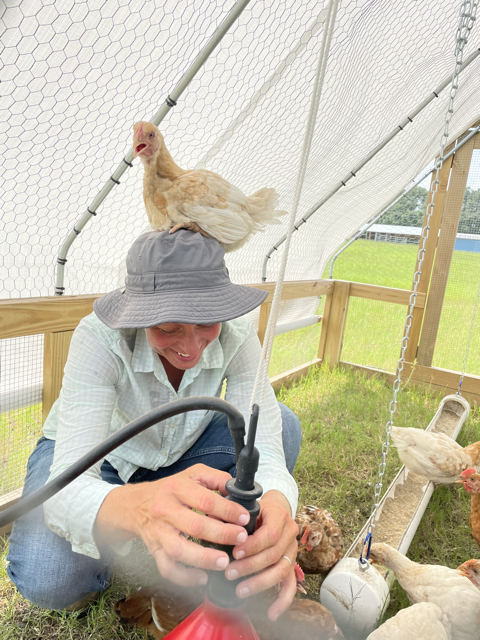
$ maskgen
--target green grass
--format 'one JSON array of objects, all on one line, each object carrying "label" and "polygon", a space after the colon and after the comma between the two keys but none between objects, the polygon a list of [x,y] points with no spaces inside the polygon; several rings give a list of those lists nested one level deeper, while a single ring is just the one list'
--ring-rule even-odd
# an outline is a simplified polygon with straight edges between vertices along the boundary
[{"label": "green grass", "polygon": [[[323,367],[314,370],[293,387],[281,390],[277,397],[293,409],[301,420],[303,435],[302,448],[295,472],[300,491],[300,505],[315,504],[330,510],[339,523],[348,548],[371,512],[372,496],[392,391],[384,381],[377,377],[369,378],[349,370],[336,369],[332,372]],[[117,599],[138,585],[138,575],[134,581],[116,581],[84,618],[43,611],[26,603],[15,591],[2,569],[0,585],[0,637],[4,640],[49,640],[56,638],[63,640],[116,640],[122,638],[144,638],[140,632],[123,630],[110,609]],[[440,563],[453,567],[480,554],[468,528],[469,499],[467,494],[456,487],[442,487],[436,490],[412,544],[410,558],[425,563]],[[438,407],[439,399],[432,392],[412,387],[400,390],[395,421],[398,426],[427,426]],[[463,445],[480,439],[480,412],[474,408],[458,440]],[[395,585],[388,616],[407,605],[405,594]],[[385,480],[388,485],[400,467],[396,451],[390,450]],[[308,580],[311,598],[318,597],[319,580],[311,576]]]},{"label": "green grass", "polygon": [[[350,362],[394,371],[398,360],[407,307],[392,304],[352,298],[349,305],[342,355],[342,360]],[[458,371],[462,370],[477,290],[480,280],[480,254],[455,251],[452,260],[436,344],[433,366]],[[363,240],[357,240],[336,261],[333,274],[334,278],[377,285],[411,290],[418,248],[414,245],[401,245]],[[471,344],[467,372],[480,375],[480,333],[476,330]],[[328,278],[328,268],[323,275]]]},{"label": "green grass", "polygon": [[22,486],[29,454],[34,448],[36,440],[41,436],[42,428],[42,405],[38,404],[0,414],[0,435],[2,462],[0,477],[0,496]]},{"label": "green grass", "polygon": [[0,636],[2,640],[91,640],[118,640],[122,639],[137,640],[145,640],[146,636],[142,630],[131,628],[127,629],[122,627],[113,609],[113,604],[127,593],[128,589],[122,582],[116,581],[105,593],[101,594],[96,604],[84,612],[69,614],[41,609],[31,605],[19,595],[7,576],[5,568],[6,546],[0,556],[1,563],[0,570]]}]

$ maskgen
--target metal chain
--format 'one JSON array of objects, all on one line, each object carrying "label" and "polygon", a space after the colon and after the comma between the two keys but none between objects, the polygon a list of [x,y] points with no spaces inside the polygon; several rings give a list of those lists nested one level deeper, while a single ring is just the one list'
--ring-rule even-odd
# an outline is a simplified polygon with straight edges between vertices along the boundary
[{"label": "metal chain", "polygon": [[477,310],[478,305],[480,297],[480,282],[479,284],[476,299],[474,307],[471,325],[465,354],[464,359],[462,370],[456,395],[461,395],[461,391],[460,391],[463,381],[466,369],[473,332]]},{"label": "metal chain", "polygon": [[432,190],[431,200],[426,210],[427,219],[420,238],[420,248],[417,255],[418,267],[414,275],[413,290],[409,299],[409,310],[406,318],[404,336],[402,340],[400,358],[397,365],[397,376],[393,384],[393,397],[389,405],[390,418],[386,425],[386,437],[382,447],[382,460],[378,468],[378,478],[374,490],[373,508],[368,522],[367,533],[359,559],[359,565],[361,569],[368,569],[368,552],[365,560],[363,556],[366,545],[370,548],[375,526],[375,517],[379,506],[386,464],[386,460],[390,445],[390,439],[393,423],[393,418],[397,404],[397,397],[401,384],[401,375],[404,367],[405,357],[417,294],[418,285],[420,281],[422,265],[425,255],[425,248],[430,229],[430,220],[433,212],[435,198],[439,184],[438,175],[444,161],[444,150],[448,139],[449,127],[454,110],[453,106],[458,87],[458,79],[460,67],[463,61],[463,52],[468,40],[468,36],[476,18],[478,0],[463,0],[460,10],[460,20],[456,35],[455,65],[450,92],[448,108],[446,113],[444,129],[440,143],[440,153],[434,168],[435,178],[432,183]]}]

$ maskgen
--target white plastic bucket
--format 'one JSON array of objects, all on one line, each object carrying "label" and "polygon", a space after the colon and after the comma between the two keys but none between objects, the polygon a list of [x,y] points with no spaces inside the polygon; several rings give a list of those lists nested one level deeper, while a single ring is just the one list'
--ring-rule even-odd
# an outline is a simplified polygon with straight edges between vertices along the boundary
[{"label": "white plastic bucket", "polygon": [[362,640],[377,627],[380,618],[390,601],[389,589],[387,583],[380,573],[371,564],[364,572],[360,569],[358,559],[354,558],[343,558],[333,568],[323,582],[320,591],[320,601],[332,613],[346,640]]}]

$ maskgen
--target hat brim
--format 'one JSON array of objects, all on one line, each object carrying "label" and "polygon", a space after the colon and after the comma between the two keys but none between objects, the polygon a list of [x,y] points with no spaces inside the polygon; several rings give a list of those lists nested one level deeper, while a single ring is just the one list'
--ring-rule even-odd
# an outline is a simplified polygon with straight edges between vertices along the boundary
[{"label": "hat brim", "polygon": [[105,325],[112,329],[147,328],[165,323],[210,324],[231,320],[242,316],[259,306],[268,297],[268,291],[230,283],[225,286],[200,290],[165,291],[151,293],[134,294],[125,289],[119,289],[106,294],[94,302],[94,312]]}]

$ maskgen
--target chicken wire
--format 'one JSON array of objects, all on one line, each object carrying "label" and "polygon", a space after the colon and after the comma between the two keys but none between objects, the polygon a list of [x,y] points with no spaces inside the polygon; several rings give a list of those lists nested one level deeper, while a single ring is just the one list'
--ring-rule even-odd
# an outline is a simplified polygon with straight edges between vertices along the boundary
[{"label": "chicken wire", "polygon": [[[129,149],[134,121],[150,118],[230,9],[233,2],[168,1],[160,3],[133,0],[120,6],[115,0],[59,1],[6,2],[2,10],[2,151],[6,169],[1,177],[0,192],[4,201],[1,230],[3,298],[53,294],[54,262],[63,239]],[[248,193],[267,185],[280,191],[280,207],[289,210],[326,14],[326,2],[251,2],[163,123],[167,146],[182,168],[205,167],[218,172]],[[454,39],[459,8],[449,1],[424,3],[409,1],[396,6],[389,2],[359,0],[343,2],[337,17],[312,151],[300,211],[310,208],[453,70]],[[439,142],[448,95],[446,90],[295,235],[286,277],[291,280],[319,277],[329,257],[341,242],[373,215],[435,155]],[[142,196],[142,167],[135,163],[73,245],[66,268],[66,294],[103,292],[117,287],[119,266],[133,240],[147,223]],[[237,282],[259,282],[263,256],[283,231],[283,226],[269,229],[251,240],[245,248],[228,257],[230,272]],[[478,61],[462,73],[451,130],[453,138],[477,117]],[[274,279],[278,259],[273,256],[268,269],[269,279]],[[465,57],[475,48],[469,44]]]},{"label": "chicken wire", "polygon": [[404,329],[407,306],[360,298],[350,297],[341,356],[342,361],[392,372],[396,372]]},{"label": "chicken wire", "polygon": [[[65,238],[129,149],[134,121],[150,119],[233,6],[233,1],[147,0],[7,0],[0,7],[1,58],[0,149],[4,170],[0,176],[0,298],[53,295],[56,258]],[[280,208],[290,210],[328,3],[316,0],[252,1],[161,125],[169,151],[182,168],[206,168],[217,172],[249,194],[266,185],[280,192]],[[385,0],[344,0],[338,10],[299,213],[306,212],[324,196],[453,71],[458,5],[448,0],[407,1],[395,4]],[[334,252],[428,164],[438,151],[449,93],[445,90],[310,219],[293,238],[286,275],[287,280],[319,279]],[[129,169],[72,246],[66,263],[65,294],[109,292],[123,282],[125,252],[148,223],[142,197],[142,168],[139,162]],[[264,256],[286,230],[284,223],[255,236],[241,250],[226,256],[232,280],[238,283],[260,282]],[[452,140],[478,118],[479,58],[462,73],[450,130]],[[15,342],[17,373],[12,378],[1,355],[1,384],[9,384],[8,405],[19,412],[24,405],[22,388],[36,388],[38,375],[30,369],[27,343]],[[283,356],[279,336],[272,356],[287,369],[316,357],[318,334],[307,349],[297,345]],[[317,297],[284,303],[279,324],[315,314],[320,301]],[[276,279],[281,249],[268,261],[267,280]],[[398,276],[402,288],[410,288],[413,265],[408,279]],[[465,60],[475,49],[473,37],[465,50]],[[358,273],[354,281],[371,281],[370,275]],[[1,413],[5,413],[5,393],[2,386]],[[319,333],[319,326],[302,332]]]},{"label": "chicken wire", "polygon": [[[471,327],[475,301],[480,280],[480,149],[474,149],[470,166],[458,229],[456,242],[449,273],[436,341],[432,366],[458,371],[463,371],[465,352]],[[466,373],[480,376],[480,334],[478,322],[474,325],[466,369]],[[429,326],[423,329],[428,336]]]},{"label": "chicken wire", "polygon": [[0,449],[1,455],[0,496],[22,486],[28,457],[37,439],[41,435],[42,417],[43,348],[43,334],[17,338],[0,340],[1,367],[0,388]]}]

